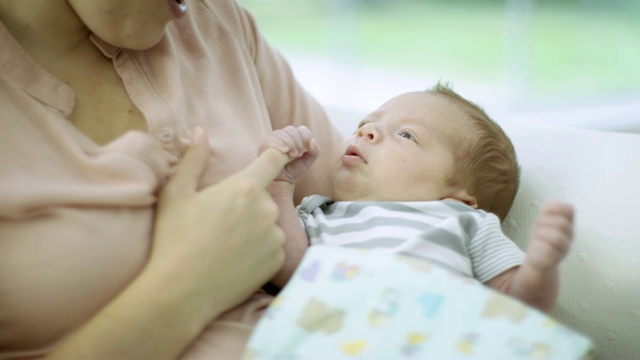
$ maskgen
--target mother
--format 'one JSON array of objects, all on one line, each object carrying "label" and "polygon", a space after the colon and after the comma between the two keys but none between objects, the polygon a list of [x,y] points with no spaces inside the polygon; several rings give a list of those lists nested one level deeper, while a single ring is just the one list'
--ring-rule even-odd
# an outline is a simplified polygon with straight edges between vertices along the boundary
[{"label": "mother", "polygon": [[[257,291],[283,264],[283,233],[275,224],[277,208],[264,189],[286,160],[270,151],[253,163],[261,137],[287,125],[308,125],[323,147],[332,148],[340,139],[318,104],[297,84],[285,60],[264,41],[250,15],[232,0],[106,0],[1,0],[0,5],[0,329],[0,359],[17,357],[88,358],[169,358],[187,357],[236,358],[270,297]],[[330,186],[325,177],[326,159],[321,158],[297,189],[297,199],[312,192],[325,193]]]}]

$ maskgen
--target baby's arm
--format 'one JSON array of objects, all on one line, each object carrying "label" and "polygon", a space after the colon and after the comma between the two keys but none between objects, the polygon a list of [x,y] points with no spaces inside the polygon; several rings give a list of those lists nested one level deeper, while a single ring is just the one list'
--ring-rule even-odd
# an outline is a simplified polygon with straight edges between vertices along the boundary
[{"label": "baby's arm", "polygon": [[569,251],[573,237],[573,227],[574,209],[569,205],[551,201],[544,204],[537,218],[532,230],[532,235],[524,262],[520,267],[511,269],[486,283],[491,287],[495,288],[519,299],[530,305],[548,313],[553,307],[559,293],[559,264]]},{"label": "baby's arm", "polygon": [[269,148],[274,148],[290,156],[290,161],[274,181],[268,188],[268,190],[278,205],[280,214],[278,220],[278,224],[286,234],[285,250],[285,260],[282,269],[270,282],[280,288],[286,284],[300,262],[308,246],[308,239],[305,232],[298,219],[293,198],[295,182],[301,177],[317,158],[319,154],[319,149],[309,129],[304,126],[298,127],[288,126],[283,129],[275,131],[261,142],[259,149],[259,154]]}]

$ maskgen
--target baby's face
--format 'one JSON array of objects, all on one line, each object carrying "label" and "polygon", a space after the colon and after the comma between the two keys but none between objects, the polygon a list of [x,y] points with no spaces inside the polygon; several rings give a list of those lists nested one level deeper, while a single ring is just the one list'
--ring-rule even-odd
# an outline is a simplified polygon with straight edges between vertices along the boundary
[{"label": "baby's face", "polygon": [[334,166],[335,181],[334,196],[335,200],[419,201],[438,200],[452,196],[458,190],[447,184],[446,177],[454,171],[454,149],[460,142],[465,130],[464,125],[465,114],[449,100],[440,95],[418,92],[412,92],[395,97],[364,118],[353,135],[347,138],[336,151]]}]

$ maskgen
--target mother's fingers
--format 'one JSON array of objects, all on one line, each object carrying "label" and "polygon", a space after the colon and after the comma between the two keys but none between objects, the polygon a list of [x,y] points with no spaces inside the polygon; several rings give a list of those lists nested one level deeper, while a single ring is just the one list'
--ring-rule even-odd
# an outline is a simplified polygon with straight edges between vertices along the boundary
[{"label": "mother's fingers", "polygon": [[211,151],[210,148],[208,138],[204,133],[203,128],[197,127],[192,131],[191,144],[183,158],[178,165],[168,184],[164,187],[163,192],[181,195],[194,192],[197,190],[201,179],[207,167]]},{"label": "mother's fingers", "polygon": [[262,188],[266,188],[277,177],[284,167],[289,161],[289,156],[275,149],[269,148],[263,152],[251,163],[245,168],[231,178],[232,179],[242,177],[256,181]]},{"label": "mother's fingers", "polygon": [[[176,170],[168,184],[163,189],[163,194],[185,195],[194,192],[198,189],[201,178],[207,167],[211,151],[207,137],[201,127],[197,127],[193,130],[192,137],[192,142],[185,155],[178,165]],[[263,152],[251,163],[245,168],[227,180],[233,181],[239,177],[243,177],[256,182],[260,187],[265,188],[275,179],[290,160],[288,156],[277,150],[272,148],[268,148]]]}]

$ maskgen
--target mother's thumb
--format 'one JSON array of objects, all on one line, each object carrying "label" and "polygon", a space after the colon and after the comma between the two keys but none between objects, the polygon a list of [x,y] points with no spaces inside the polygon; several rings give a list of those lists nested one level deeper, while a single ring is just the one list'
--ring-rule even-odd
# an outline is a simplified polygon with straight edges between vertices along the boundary
[{"label": "mother's thumb", "polygon": [[189,192],[196,191],[199,185],[200,180],[206,169],[210,158],[210,148],[208,138],[201,127],[197,127],[193,129],[191,136],[191,143],[184,156],[178,165],[168,184],[165,188],[172,191],[182,192],[186,191]]}]

